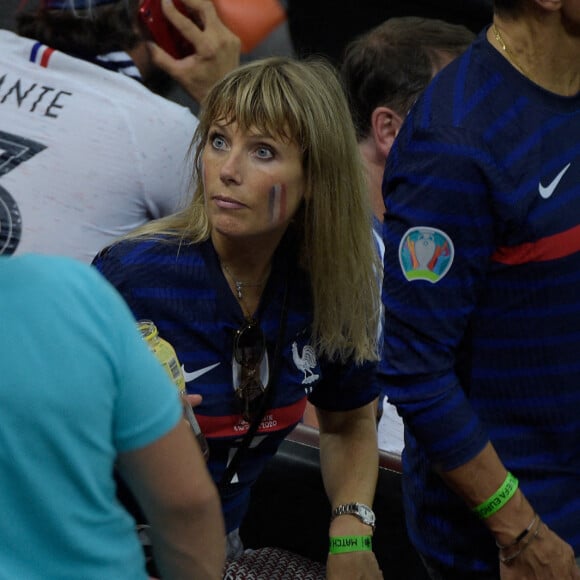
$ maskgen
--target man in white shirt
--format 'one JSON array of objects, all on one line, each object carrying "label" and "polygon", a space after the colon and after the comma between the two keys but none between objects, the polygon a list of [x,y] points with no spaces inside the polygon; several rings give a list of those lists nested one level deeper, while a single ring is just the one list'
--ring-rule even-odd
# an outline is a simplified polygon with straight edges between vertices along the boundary
[{"label": "man in white shirt", "polygon": [[195,101],[201,101],[212,84],[239,62],[240,41],[220,21],[210,0],[185,0],[195,19],[189,20],[169,2],[162,2],[165,15],[196,49],[193,55],[177,60],[148,40],[137,19],[138,4],[116,0],[46,0],[36,13],[19,15],[18,35],[0,29],[0,197],[4,205],[15,205],[21,220],[14,233],[20,236],[19,253],[31,252],[65,255],[89,262],[103,246],[145,222],[177,211],[187,198],[188,184],[194,170],[187,153],[198,121],[189,109],[161,97],[146,86],[160,68],[178,82]]}]

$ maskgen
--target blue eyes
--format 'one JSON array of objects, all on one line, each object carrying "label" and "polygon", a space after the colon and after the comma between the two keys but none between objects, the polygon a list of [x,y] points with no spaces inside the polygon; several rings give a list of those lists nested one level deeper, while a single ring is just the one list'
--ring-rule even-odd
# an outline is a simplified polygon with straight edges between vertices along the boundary
[{"label": "blue eyes", "polygon": [[[251,153],[260,160],[269,160],[275,158],[275,153],[272,147],[264,144],[257,144]],[[228,142],[224,136],[216,133],[209,136],[208,141],[213,149],[217,151],[223,151],[229,148]]]},{"label": "blue eyes", "polygon": [[210,137],[211,144],[214,149],[221,150],[225,148],[226,144],[225,139],[221,136],[218,135],[214,135]]},{"label": "blue eyes", "polygon": [[274,157],[273,151],[269,148],[267,147],[261,146],[256,149],[256,155],[261,159],[270,159]]}]

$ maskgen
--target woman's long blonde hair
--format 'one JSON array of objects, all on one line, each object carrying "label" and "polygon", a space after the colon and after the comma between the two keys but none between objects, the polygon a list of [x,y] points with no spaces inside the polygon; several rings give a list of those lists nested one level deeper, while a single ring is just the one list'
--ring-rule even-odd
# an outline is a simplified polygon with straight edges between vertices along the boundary
[{"label": "woman's long blonde hair", "polygon": [[299,262],[310,275],[314,308],[312,332],[313,344],[319,354],[342,361],[352,357],[357,363],[378,358],[377,330],[380,314],[380,291],[381,265],[372,233],[372,215],[364,172],[347,103],[334,69],[324,61],[300,61],[281,56],[251,62],[234,70],[213,87],[203,104],[199,124],[192,143],[196,168],[192,183],[194,190],[193,200],[185,210],[172,216],[153,221],[133,232],[129,236],[154,237],[165,235],[181,237],[181,243],[198,243],[210,237],[210,226],[205,209],[201,167],[201,155],[213,122],[228,123],[234,120],[243,131],[255,127],[261,132],[296,142],[302,149],[305,180],[305,201],[295,220],[301,243]]}]

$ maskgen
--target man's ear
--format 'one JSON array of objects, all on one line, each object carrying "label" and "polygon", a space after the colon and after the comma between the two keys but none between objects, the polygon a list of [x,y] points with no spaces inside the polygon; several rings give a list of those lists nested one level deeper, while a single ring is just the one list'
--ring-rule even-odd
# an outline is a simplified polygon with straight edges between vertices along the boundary
[{"label": "man's ear", "polygon": [[390,150],[403,122],[403,118],[398,115],[395,111],[387,107],[380,106],[374,109],[371,116],[371,129],[374,142],[377,149],[381,156],[385,158],[389,155]]}]

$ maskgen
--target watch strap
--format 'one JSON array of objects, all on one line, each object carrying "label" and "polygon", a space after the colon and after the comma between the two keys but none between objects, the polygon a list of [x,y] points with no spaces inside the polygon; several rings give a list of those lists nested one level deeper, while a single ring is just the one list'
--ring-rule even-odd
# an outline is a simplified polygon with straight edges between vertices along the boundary
[{"label": "watch strap", "polygon": [[337,517],[343,515],[352,515],[358,518],[363,523],[370,526],[374,531],[375,527],[375,515],[372,509],[368,505],[357,502],[351,502],[353,503],[341,504],[332,510],[331,521]]}]

